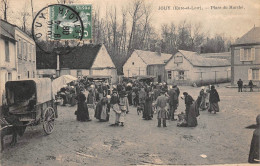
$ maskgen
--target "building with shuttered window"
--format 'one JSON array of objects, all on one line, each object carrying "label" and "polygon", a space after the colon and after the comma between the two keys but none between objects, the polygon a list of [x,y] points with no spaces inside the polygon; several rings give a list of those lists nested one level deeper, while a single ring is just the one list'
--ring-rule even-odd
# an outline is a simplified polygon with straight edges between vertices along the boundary
[{"label": "building with shuttered window", "polygon": [[244,83],[244,84],[248,84],[249,80],[252,80],[254,84],[259,84],[260,80],[260,71],[259,73],[260,67],[260,27],[255,27],[238,39],[235,44],[231,45],[231,83],[232,85],[236,85],[237,81],[241,78]]},{"label": "building with shuttered window", "polygon": [[[216,55],[211,58],[211,55],[207,54],[207,56],[196,52],[187,51],[183,50],[179,50],[176,54],[172,56],[165,66],[165,70],[167,75],[167,80],[165,81],[169,84],[175,83],[179,85],[190,85],[195,84],[199,85],[214,84],[225,82],[230,82],[230,61],[224,58],[216,58]],[[225,54],[225,57],[227,53],[218,53],[221,54]]]}]

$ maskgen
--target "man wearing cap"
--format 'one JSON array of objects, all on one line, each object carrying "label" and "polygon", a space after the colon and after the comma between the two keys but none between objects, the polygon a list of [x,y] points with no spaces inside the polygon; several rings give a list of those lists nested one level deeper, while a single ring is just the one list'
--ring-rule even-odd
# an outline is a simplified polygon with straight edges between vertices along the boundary
[{"label": "man wearing cap", "polygon": [[158,113],[157,117],[158,121],[158,127],[161,127],[161,120],[163,120],[163,127],[168,127],[166,126],[167,112],[167,108],[168,96],[167,98],[165,94],[166,92],[162,90],[160,93],[160,95],[156,100],[154,104],[154,105],[158,107]]}]

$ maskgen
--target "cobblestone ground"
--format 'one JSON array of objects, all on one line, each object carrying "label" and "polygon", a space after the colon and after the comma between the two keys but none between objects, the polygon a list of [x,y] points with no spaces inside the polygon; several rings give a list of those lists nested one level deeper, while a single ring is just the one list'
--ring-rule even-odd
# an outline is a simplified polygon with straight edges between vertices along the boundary
[{"label": "cobblestone ground", "polygon": [[[248,154],[253,131],[244,127],[255,123],[255,118],[259,113],[260,106],[259,102],[260,96],[260,92],[248,92],[238,93],[236,89],[226,88],[222,85],[216,88],[220,95],[220,107],[221,111],[216,115],[203,111],[198,118],[199,125],[195,128],[180,128],[176,126],[178,122],[167,121],[167,128],[156,128],[157,120],[155,119],[148,121],[142,120],[141,115],[137,116],[136,109],[132,106],[130,112],[126,117],[126,125],[123,127],[110,127],[108,122],[99,122],[93,117],[94,111],[90,108],[91,122],[76,122],[74,112],[77,107],[58,107],[59,117],[55,124],[55,131],[50,135],[46,136],[43,131],[42,125],[27,128],[23,137],[18,137],[18,143],[16,147],[9,147],[10,137],[6,137],[5,151],[1,155],[1,165],[5,166],[18,165],[87,165],[95,166],[98,165],[147,165],[151,164],[160,165],[172,165],[193,164],[197,165],[208,164],[226,164],[247,163]],[[201,88],[185,87],[180,87],[181,92],[187,91],[196,99]],[[184,104],[181,99],[177,114],[184,110]]]}]

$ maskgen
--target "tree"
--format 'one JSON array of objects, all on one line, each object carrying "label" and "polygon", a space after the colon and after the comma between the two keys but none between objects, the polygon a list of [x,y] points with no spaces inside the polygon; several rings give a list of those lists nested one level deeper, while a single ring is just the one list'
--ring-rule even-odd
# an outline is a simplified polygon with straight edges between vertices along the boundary
[{"label": "tree", "polygon": [[151,18],[152,8],[151,4],[144,4],[144,23],[142,32],[141,37],[139,43],[140,49],[145,49],[145,47],[144,46],[146,45],[147,39],[145,42],[146,37],[148,36],[150,31],[149,30],[150,22]]},{"label": "tree", "polygon": [[201,23],[198,23],[194,25],[190,24],[190,46],[189,46],[192,51],[200,52],[198,51],[200,51],[200,47],[204,40],[204,35],[201,31]]},{"label": "tree", "polygon": [[186,50],[190,50],[189,45],[190,39],[189,41],[190,37],[190,31],[188,26],[186,22],[186,20],[185,20],[181,22],[178,27],[178,38],[177,42],[178,46],[178,49]]},{"label": "tree", "polygon": [[143,1],[139,0],[136,0],[131,4],[130,5],[129,13],[132,18],[132,26],[130,34],[128,50],[128,55],[130,55],[130,54],[133,50],[133,45],[134,39],[136,28],[137,21],[141,18],[144,13],[143,6]]},{"label": "tree", "polygon": [[28,20],[31,15],[30,14],[28,11],[28,7],[27,4],[25,4],[22,11],[20,13],[21,18],[22,17],[21,19],[22,23],[22,27],[21,25],[23,31],[27,33],[28,33],[30,29],[26,27],[31,27],[26,25],[28,25]]},{"label": "tree", "polygon": [[4,16],[4,20],[7,21],[7,14],[9,7],[9,0],[0,0],[2,1],[1,10],[3,12]]}]

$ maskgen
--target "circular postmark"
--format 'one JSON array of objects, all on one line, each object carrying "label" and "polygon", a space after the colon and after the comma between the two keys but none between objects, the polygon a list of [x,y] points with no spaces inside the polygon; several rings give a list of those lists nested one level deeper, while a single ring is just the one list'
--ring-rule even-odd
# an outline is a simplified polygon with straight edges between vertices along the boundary
[{"label": "circular postmark", "polygon": [[32,35],[35,42],[38,48],[48,54],[58,51],[60,55],[68,54],[70,52],[79,45],[83,37],[84,33],[84,27],[83,22],[77,11],[75,11],[72,7],[61,4],[53,4],[47,6],[43,8],[38,12],[33,20],[32,29]]}]

